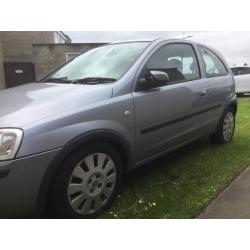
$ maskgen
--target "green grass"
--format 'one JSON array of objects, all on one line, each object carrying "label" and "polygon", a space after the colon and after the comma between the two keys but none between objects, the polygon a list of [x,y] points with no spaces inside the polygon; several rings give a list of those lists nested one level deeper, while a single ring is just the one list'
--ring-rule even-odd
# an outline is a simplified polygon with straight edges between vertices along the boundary
[{"label": "green grass", "polygon": [[224,189],[250,162],[250,98],[243,98],[239,100],[236,129],[235,136],[231,144],[225,145],[212,145],[207,138],[178,150],[147,165],[129,174],[126,179],[121,193],[116,200],[113,205],[101,218],[192,218],[198,215],[220,191]]}]

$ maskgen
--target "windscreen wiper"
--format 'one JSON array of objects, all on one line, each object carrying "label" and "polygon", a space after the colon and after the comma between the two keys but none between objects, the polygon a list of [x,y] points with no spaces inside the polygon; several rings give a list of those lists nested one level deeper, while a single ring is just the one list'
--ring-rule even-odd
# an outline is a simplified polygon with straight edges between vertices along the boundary
[{"label": "windscreen wiper", "polygon": [[72,83],[77,84],[77,83],[84,84],[92,84],[107,83],[114,82],[118,80],[113,78],[99,77],[87,77],[85,78],[80,79],[72,80]]},{"label": "windscreen wiper", "polygon": [[44,79],[43,82],[48,82],[63,83],[72,83],[72,81],[68,80],[64,77],[60,78],[55,78],[51,77],[53,78]]}]

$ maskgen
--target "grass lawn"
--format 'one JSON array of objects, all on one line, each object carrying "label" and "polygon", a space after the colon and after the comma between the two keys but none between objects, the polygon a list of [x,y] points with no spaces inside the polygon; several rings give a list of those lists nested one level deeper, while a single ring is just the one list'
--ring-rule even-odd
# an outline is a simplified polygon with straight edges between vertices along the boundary
[{"label": "grass lawn", "polygon": [[239,101],[235,136],[232,143],[223,146],[213,145],[206,139],[197,142],[178,150],[147,165],[129,174],[125,181],[123,189],[120,195],[116,200],[110,210],[101,217],[106,218],[192,218],[198,215],[220,191],[222,191],[250,162],[250,98],[241,98]]}]

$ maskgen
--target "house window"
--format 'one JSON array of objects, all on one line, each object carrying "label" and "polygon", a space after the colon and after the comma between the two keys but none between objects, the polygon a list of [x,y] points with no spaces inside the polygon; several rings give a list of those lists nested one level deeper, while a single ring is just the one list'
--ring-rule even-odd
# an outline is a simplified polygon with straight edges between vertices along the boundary
[{"label": "house window", "polygon": [[81,54],[80,52],[69,52],[71,53],[66,53],[66,61],[72,60],[73,59]]}]

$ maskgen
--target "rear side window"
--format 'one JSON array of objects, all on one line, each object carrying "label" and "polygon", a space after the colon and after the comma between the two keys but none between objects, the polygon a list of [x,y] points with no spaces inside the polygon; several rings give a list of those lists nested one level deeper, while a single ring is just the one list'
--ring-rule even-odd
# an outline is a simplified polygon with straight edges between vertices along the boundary
[{"label": "rear side window", "polygon": [[207,77],[211,77],[224,76],[228,74],[228,72],[226,68],[217,55],[210,50],[202,46],[199,46],[204,64]]},{"label": "rear side window", "polygon": [[195,53],[192,46],[188,44],[171,44],[164,46],[157,50],[149,60],[147,64],[147,70],[158,70],[166,72],[169,75],[170,83],[175,83],[185,81],[194,80],[200,78],[200,73]]}]

